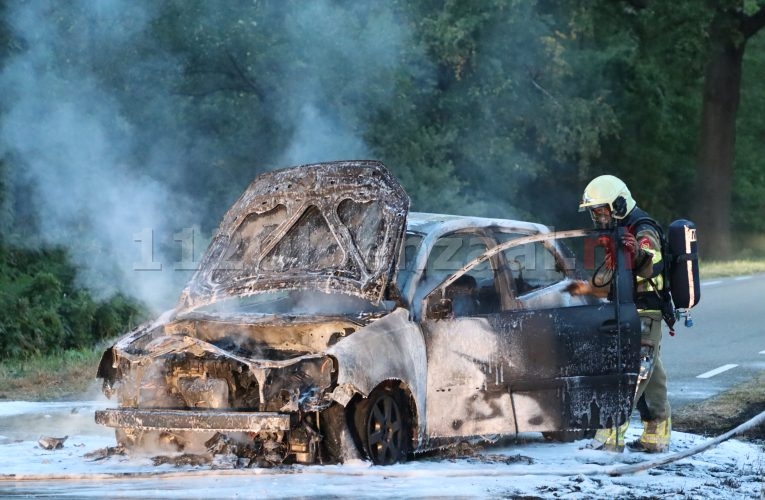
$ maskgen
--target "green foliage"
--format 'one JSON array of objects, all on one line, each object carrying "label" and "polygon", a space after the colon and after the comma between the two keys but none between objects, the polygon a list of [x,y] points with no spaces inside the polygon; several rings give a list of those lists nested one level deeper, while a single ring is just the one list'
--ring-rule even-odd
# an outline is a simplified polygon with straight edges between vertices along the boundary
[{"label": "green foliage", "polygon": [[66,253],[62,249],[30,250],[2,246],[0,250],[0,310],[5,312],[0,318],[0,358],[22,358],[34,355],[49,355],[68,349],[90,346],[104,339],[113,338],[136,325],[144,316],[144,309],[135,301],[119,295],[104,301],[97,301],[75,283],[75,270],[68,261]]},{"label": "green foliage", "polygon": [[[645,9],[625,1],[432,0],[381,2],[322,0],[307,6],[298,0],[279,2],[226,2],[220,5],[200,0],[130,3],[132,16],[108,16],[105,9],[98,24],[86,5],[60,4],[50,7],[61,33],[91,33],[78,44],[65,45],[55,63],[71,74],[81,72],[97,79],[119,105],[134,147],[132,162],[140,175],[149,175],[196,201],[183,225],[210,229],[248,181],[261,170],[303,162],[369,156],[384,160],[403,181],[413,200],[413,209],[533,218],[553,224],[576,225],[583,223],[573,208],[583,186],[592,176],[609,171],[626,179],[642,205],[662,220],[688,213],[695,180],[702,75],[713,8],[697,1],[645,2]],[[97,44],[104,31],[120,43]],[[539,204],[554,191],[558,204]]]},{"label": "green foliage", "polygon": [[694,203],[693,194],[701,98],[701,84],[706,46],[706,32],[712,13],[697,2],[647,2],[648,8],[637,10],[622,2],[604,1],[589,9],[578,9],[573,17],[571,38],[579,47],[569,46],[569,58],[576,69],[577,84],[584,89],[599,88],[603,101],[613,111],[614,135],[600,141],[601,155],[580,172],[580,186],[595,175],[609,173],[619,176],[627,182],[639,204],[660,220],[667,220],[681,215],[688,216],[689,207]]},{"label": "green foliage", "polygon": [[82,394],[93,384],[94,369],[103,353],[102,347],[62,350],[46,355],[35,355],[13,358],[0,358],[0,397],[15,400],[56,400]]},{"label": "green foliage", "polygon": [[[87,2],[5,2],[0,7],[0,63],[41,45],[49,58],[33,67],[52,79],[34,103],[59,103],[76,87],[99,104],[82,114],[110,111],[113,123],[98,136],[110,160],[125,167],[124,175],[144,178],[187,202],[182,210],[167,211],[175,230],[196,226],[209,233],[249,181],[261,171],[306,162],[371,157],[384,161],[404,184],[415,210],[522,218],[568,227],[589,224],[575,209],[583,187],[595,174],[612,173],[626,180],[640,205],[661,221],[690,215],[694,200],[703,78],[712,29],[733,29],[713,24],[717,11],[755,13],[765,4],[762,0],[639,2],[604,0],[393,0],[386,2],[339,0],[230,1],[184,0],[133,0],[120,3],[121,9],[95,8]],[[0,356],[19,356],[88,344],[117,335],[139,320],[142,310],[131,298],[119,295],[99,301],[77,285],[76,271],[61,249],[31,250],[42,239],[33,178],[23,175],[27,160],[3,151],[0,161],[0,307],[9,313],[0,318]],[[761,161],[765,110],[761,81],[765,78],[765,43],[760,35],[748,40],[738,127],[732,219],[738,233],[765,231],[765,164]],[[22,36],[12,31],[5,14],[23,5],[41,18],[40,30]],[[19,85],[0,98],[0,119],[12,107]],[[71,235],[101,249],[95,235]],[[86,231],[87,221],[74,229]]]},{"label": "green foliage", "polygon": [[741,99],[737,124],[737,139],[734,178],[732,222],[738,233],[746,234],[761,233],[765,231],[765,168],[763,157],[763,143],[765,143],[765,95],[761,90],[761,83],[765,77],[765,35],[760,34],[750,39],[744,58],[743,81]]},{"label": "green foliage", "polygon": [[[403,180],[413,199],[413,209],[538,219],[556,223],[557,216],[570,213],[577,194],[573,191],[579,168],[591,164],[601,153],[601,141],[616,134],[615,113],[598,88],[583,93],[570,83],[577,78],[566,56],[566,36],[558,32],[555,20],[533,1],[452,2],[409,2],[401,8],[405,18],[412,20],[412,38],[402,70],[418,68],[417,72],[402,71],[393,100],[376,114],[367,140]],[[561,204],[539,205],[538,200],[556,190]]]}]

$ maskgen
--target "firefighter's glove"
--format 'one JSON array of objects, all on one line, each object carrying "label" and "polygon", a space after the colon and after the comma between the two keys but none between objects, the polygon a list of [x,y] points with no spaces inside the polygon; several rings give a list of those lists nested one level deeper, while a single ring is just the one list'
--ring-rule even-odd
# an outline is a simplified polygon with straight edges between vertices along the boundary
[{"label": "firefighter's glove", "polygon": [[592,286],[589,282],[581,280],[571,282],[564,290],[574,296],[581,295],[588,295],[592,293]]},{"label": "firefighter's glove", "polygon": [[635,255],[638,248],[637,242],[635,236],[629,232],[625,232],[621,238],[621,242],[626,251],[631,255]]},{"label": "firefighter's glove", "polygon": [[610,252],[607,252],[604,259],[605,263],[605,268],[611,271],[615,269],[615,263],[614,254]]}]

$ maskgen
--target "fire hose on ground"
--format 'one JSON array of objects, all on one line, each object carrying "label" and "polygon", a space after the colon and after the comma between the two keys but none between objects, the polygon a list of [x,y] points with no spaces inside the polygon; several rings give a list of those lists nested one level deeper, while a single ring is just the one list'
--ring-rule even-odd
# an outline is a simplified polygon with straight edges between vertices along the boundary
[{"label": "fire hose on ground", "polygon": [[[442,476],[450,478],[476,476],[522,476],[537,475],[556,476],[597,475],[620,476],[637,473],[674,462],[703,452],[735,436],[740,435],[760,425],[765,423],[765,410],[754,417],[727,432],[686,450],[632,464],[613,466],[594,466],[560,469],[543,468],[539,469],[525,467],[516,469],[498,470],[461,470],[427,471],[430,477]],[[93,481],[135,479],[171,479],[197,477],[246,476],[263,476],[295,473],[294,469],[277,469],[262,468],[258,469],[219,469],[176,471],[142,471],[95,473],[45,474],[0,474],[0,482],[65,481]],[[361,469],[353,468],[338,468],[316,467],[316,473],[323,475],[405,477],[411,475],[411,471],[400,470],[386,466]],[[312,465],[301,468],[300,473],[311,473]]]}]

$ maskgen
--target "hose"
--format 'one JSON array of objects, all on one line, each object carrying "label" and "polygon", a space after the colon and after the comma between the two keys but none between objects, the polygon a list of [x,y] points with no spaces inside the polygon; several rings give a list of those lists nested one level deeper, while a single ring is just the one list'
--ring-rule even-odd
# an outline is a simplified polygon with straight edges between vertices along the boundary
[{"label": "hose", "polygon": [[727,440],[734,436],[739,435],[765,422],[765,410],[754,417],[731,430],[717,437],[708,440],[695,447],[663,457],[634,464],[615,467],[605,473],[611,476],[617,476],[634,473],[642,471],[679,460],[702,452]]}]

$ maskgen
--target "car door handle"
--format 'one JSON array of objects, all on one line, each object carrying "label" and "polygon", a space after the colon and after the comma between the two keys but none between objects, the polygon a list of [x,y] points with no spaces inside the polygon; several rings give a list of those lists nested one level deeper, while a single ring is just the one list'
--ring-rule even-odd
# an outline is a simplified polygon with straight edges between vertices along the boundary
[{"label": "car door handle", "polygon": [[630,323],[626,321],[621,323],[620,325],[620,329],[614,321],[607,321],[601,325],[597,330],[602,333],[615,334],[621,331],[630,332],[631,328]]}]

